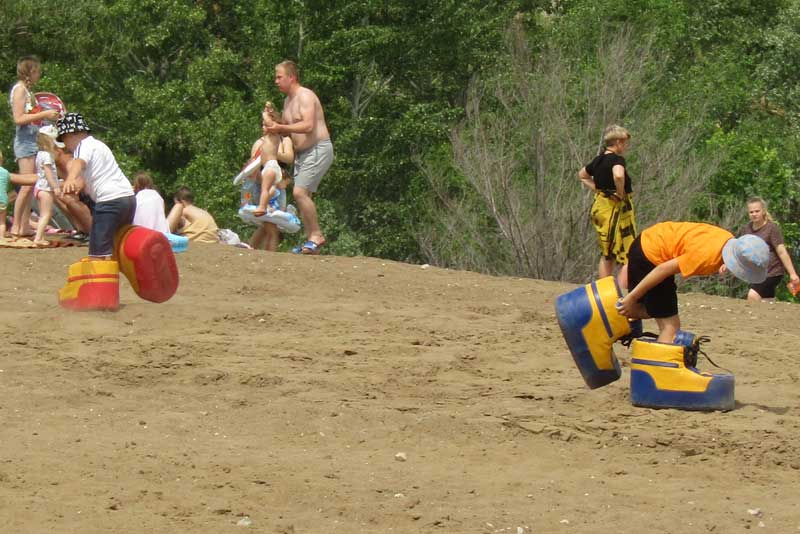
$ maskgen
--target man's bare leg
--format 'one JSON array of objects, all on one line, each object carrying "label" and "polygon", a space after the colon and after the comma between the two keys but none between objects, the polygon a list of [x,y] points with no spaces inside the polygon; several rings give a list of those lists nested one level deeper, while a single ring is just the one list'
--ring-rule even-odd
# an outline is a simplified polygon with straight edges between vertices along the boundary
[{"label": "man's bare leg", "polygon": [[64,195],[62,198],[56,197],[56,202],[75,228],[79,231],[88,235],[91,230],[91,226],[92,222],[91,213],[87,205],[82,202],[76,195]]},{"label": "man's bare leg", "polygon": [[312,194],[305,188],[296,185],[293,189],[294,199],[297,205],[304,226],[307,239],[320,245],[325,243],[325,239],[319,226],[317,212],[315,204],[312,199]]}]

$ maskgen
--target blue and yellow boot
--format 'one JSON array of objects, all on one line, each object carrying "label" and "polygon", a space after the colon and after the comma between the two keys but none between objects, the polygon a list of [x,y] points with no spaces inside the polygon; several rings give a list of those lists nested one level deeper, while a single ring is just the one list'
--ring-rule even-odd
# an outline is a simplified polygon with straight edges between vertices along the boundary
[{"label": "blue and yellow boot", "polygon": [[612,350],[613,343],[618,340],[641,335],[641,321],[631,321],[617,312],[616,303],[621,297],[621,293],[614,277],[609,276],[560,296],[556,300],[556,315],[563,335],[574,360],[586,383],[592,389],[599,388],[619,379],[621,375],[620,365]]},{"label": "blue and yellow boot", "polygon": [[699,342],[693,334],[680,330],[672,343],[661,343],[652,339],[640,338],[632,341],[631,376],[631,401],[633,405],[643,407],[709,411],[717,410],[726,411],[734,409],[734,376],[730,374],[715,374],[699,371],[696,367]]},{"label": "blue and yellow boot", "polygon": [[68,269],[68,277],[66,285],[59,290],[58,299],[61,306],[68,309],[78,311],[116,311],[119,307],[119,266],[117,261],[109,260],[97,260],[85,258],[80,261],[72,264]]}]

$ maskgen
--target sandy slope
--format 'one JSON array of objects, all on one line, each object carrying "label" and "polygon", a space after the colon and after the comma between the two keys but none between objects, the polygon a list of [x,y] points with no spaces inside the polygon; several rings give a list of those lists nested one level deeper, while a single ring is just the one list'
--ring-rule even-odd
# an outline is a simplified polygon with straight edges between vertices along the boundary
[{"label": "sandy slope", "polygon": [[[553,299],[570,286],[540,281],[490,277],[363,258],[301,257],[198,245],[179,257],[182,279],[178,296],[162,306],[141,302],[124,282],[119,313],[68,313],[54,305],[69,264],[86,249],[0,250],[4,270],[0,375],[0,524],[4,533],[43,533],[400,532],[537,532],[738,532],[764,525],[764,532],[800,531],[800,413],[798,307],[784,304],[762,305],[696,295],[681,296],[684,328],[712,337],[709,355],[737,375],[737,410],[723,415],[634,408],[629,404],[627,367],[621,381],[596,391],[586,389],[564,345],[553,314]],[[619,346],[616,353],[626,363],[629,354]],[[250,527],[236,526],[247,515]]]}]

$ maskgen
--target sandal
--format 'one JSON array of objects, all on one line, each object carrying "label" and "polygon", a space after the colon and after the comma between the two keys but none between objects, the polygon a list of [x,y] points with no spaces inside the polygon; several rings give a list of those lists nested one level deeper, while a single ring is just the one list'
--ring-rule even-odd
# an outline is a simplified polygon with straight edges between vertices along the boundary
[{"label": "sandal", "polygon": [[313,241],[309,240],[302,245],[301,254],[310,255],[320,255],[320,248],[325,244],[324,240],[322,243],[317,243]]},{"label": "sandal", "polygon": [[297,254],[316,255],[320,254],[319,249],[325,244],[325,240],[321,243],[317,243],[311,240],[307,240],[303,245],[292,248],[292,253]]}]

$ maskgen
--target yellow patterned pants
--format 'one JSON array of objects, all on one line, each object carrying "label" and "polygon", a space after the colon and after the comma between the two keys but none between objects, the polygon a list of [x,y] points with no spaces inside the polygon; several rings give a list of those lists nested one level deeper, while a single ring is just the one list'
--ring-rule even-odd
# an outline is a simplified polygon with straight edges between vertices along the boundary
[{"label": "yellow patterned pants", "polygon": [[604,194],[597,192],[591,208],[591,221],[597,233],[600,252],[603,257],[615,259],[616,263],[623,264],[627,262],[627,253],[637,234],[636,229],[633,202],[629,193],[623,201],[618,201],[608,197]]}]

